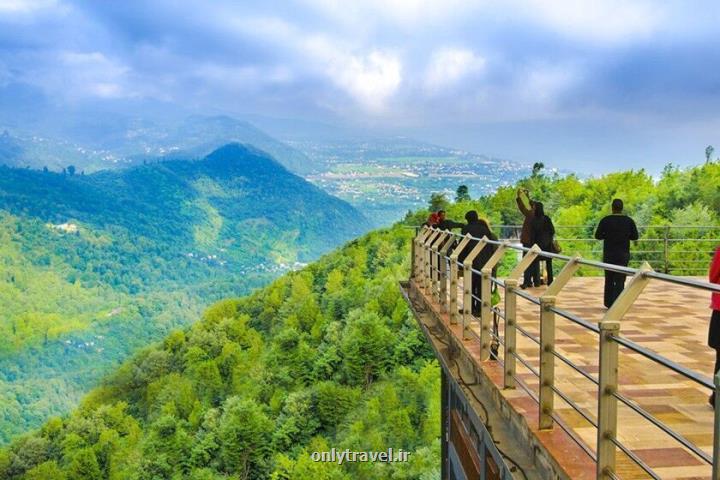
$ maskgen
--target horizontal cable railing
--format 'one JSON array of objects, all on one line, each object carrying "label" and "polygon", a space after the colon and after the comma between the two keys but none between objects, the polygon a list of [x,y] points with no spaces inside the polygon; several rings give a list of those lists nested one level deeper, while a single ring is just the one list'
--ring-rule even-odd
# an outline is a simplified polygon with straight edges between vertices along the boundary
[{"label": "horizontal cable railing", "polygon": [[[647,463],[617,438],[618,404],[627,407],[704,462],[712,466],[712,479],[720,479],[720,468],[716,459],[720,459],[720,404],[716,410],[713,437],[713,455],[709,455],[685,436],[618,391],[619,347],[626,349],[700,386],[715,391],[720,403],[720,375],[712,380],[620,335],[620,322],[651,280],[710,292],[720,292],[720,286],[698,279],[655,272],[646,260],[640,268],[626,267],[585,258],[543,251],[536,246],[526,247],[509,240],[492,241],[485,237],[481,239],[423,226],[418,232],[413,243],[412,274],[416,285],[423,289],[448,312],[451,323],[462,323],[463,339],[473,338],[480,342],[480,359],[501,362],[504,373],[504,388],[514,388],[516,384],[522,386],[539,405],[539,428],[551,428],[555,424],[560,425],[597,464],[597,478],[621,478],[616,471],[616,451],[621,451],[636,465],[652,478],[660,478]],[[615,272],[631,277],[630,282],[597,325],[556,305],[556,298],[581,268]],[[556,316],[596,335],[599,355],[599,374],[597,378],[555,348]],[[597,414],[595,418],[555,385],[555,358],[593,384],[597,390]],[[564,262],[564,267],[541,295],[537,297],[518,288],[518,279],[524,270],[539,259],[551,259]],[[556,395],[598,431],[593,451],[561,421],[554,407],[554,400]],[[540,307],[539,322],[539,335],[518,324],[517,307],[518,298]],[[523,358],[517,351],[517,332],[538,346],[539,356],[534,359]],[[537,381],[537,393],[516,374],[516,362],[521,364]],[[474,267],[473,262],[484,248],[494,248],[493,252],[480,269]],[[504,290],[504,304],[502,309],[491,302],[492,287]],[[513,252],[509,273],[502,278],[493,272]],[[532,365],[533,361],[539,362],[539,369]],[[465,259],[459,261],[462,252]]]},{"label": "horizontal cable railing", "polygon": [[[720,226],[704,225],[700,226],[678,225],[639,225],[640,239],[634,243],[633,254],[637,265],[647,261],[655,270],[678,275],[704,275],[709,258],[712,254],[712,246],[720,243]],[[594,225],[555,225],[556,239],[565,251],[577,253],[586,258],[599,260],[602,256],[601,242],[594,238]],[[506,240],[519,242],[522,225],[495,225],[501,241]]]}]

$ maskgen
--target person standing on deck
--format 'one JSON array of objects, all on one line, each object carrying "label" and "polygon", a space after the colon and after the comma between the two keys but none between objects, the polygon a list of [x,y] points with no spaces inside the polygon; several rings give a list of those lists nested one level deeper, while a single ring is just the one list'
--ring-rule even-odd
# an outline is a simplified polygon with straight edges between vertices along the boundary
[{"label": "person standing on deck", "polygon": [[[535,215],[535,202],[529,199],[529,191],[526,189],[518,189],[516,197],[516,201],[518,208],[524,217],[520,238],[521,243],[523,247],[528,248],[532,247],[531,223]],[[525,289],[532,285],[532,275],[533,269],[532,265],[526,269],[523,275],[523,281],[521,288]]]},{"label": "person standing on deck", "polygon": [[[544,205],[540,202],[535,202],[534,206],[535,214],[530,223],[531,239],[531,243],[536,244],[545,252],[554,252],[553,243],[555,233],[555,229],[552,220],[544,213]],[[553,282],[552,258],[546,257],[537,257],[531,265],[529,269],[531,273],[531,277],[534,287],[539,287],[541,283],[540,266],[541,261],[545,261],[547,276],[547,286]]]},{"label": "person standing on deck", "polygon": [[423,226],[434,227],[437,225],[438,221],[438,217],[437,213],[433,212],[429,215],[429,216],[425,223],[424,222]]},{"label": "person standing on deck", "polygon": [[[623,266],[628,266],[630,257],[630,240],[636,241],[639,237],[636,225],[632,218],[623,214],[624,205],[622,199],[613,199],[612,204],[612,214],[605,217],[600,221],[595,233],[595,238],[603,241],[603,262]],[[625,274],[605,270],[604,306],[610,308],[624,288],[626,278]]]},{"label": "person standing on deck", "polygon": [[[714,292],[711,295],[711,302],[710,307],[712,311],[709,328],[708,339],[708,345],[716,351],[716,357],[714,371],[716,375],[720,368],[720,293]],[[720,246],[718,246],[715,253],[709,269],[709,282],[715,284],[720,284]],[[709,399],[709,403],[714,409],[715,399],[715,393],[713,392]]]},{"label": "person standing on deck", "polygon": [[443,210],[439,210],[437,213],[438,218],[437,228],[443,230],[450,230],[456,228],[461,228],[465,227],[465,224],[446,219],[446,212]]},{"label": "person standing on deck", "polygon": [[[479,273],[495,251],[498,246],[491,244],[487,244],[473,260],[472,269],[472,283],[471,292],[472,296],[471,307],[471,313],[476,317],[480,315],[481,283],[481,276]],[[492,232],[488,224],[485,220],[479,218],[476,210],[470,210],[465,214],[465,218],[468,223],[462,229],[462,235],[470,234],[473,238],[480,239],[486,237],[490,240],[497,241],[498,237]],[[470,252],[474,249],[478,242],[477,240],[471,240],[464,249],[458,256],[458,261],[462,263]]]}]

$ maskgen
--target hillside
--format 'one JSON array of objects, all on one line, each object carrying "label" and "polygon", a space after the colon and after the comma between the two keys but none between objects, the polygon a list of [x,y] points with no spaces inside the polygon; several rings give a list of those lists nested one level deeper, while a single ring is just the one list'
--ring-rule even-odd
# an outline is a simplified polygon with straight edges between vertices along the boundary
[{"label": "hillside", "polygon": [[[179,478],[202,479],[241,478],[284,480],[431,479],[439,476],[439,369],[398,291],[397,280],[408,276],[411,229],[399,223],[392,228],[371,232],[299,271],[291,272],[249,296],[221,301],[207,309],[198,323],[167,335],[163,341],[136,354],[93,390],[71,415],[51,419],[41,429],[16,440],[0,454],[0,478],[18,479],[61,478],[103,478],[120,479]],[[515,222],[514,190],[518,185],[530,188],[535,199],[543,200],[558,223],[573,224],[580,235],[605,213],[608,199],[621,195],[639,223],[684,224],[692,235],[717,244],[717,221],[719,164],[710,164],[686,170],[668,167],[659,180],[642,171],[619,172],[583,181],[571,176],[537,174],[480,199],[445,205],[451,217],[459,218],[472,207],[494,222]],[[409,463],[314,463],[309,454],[330,449],[384,450],[390,447],[411,451]],[[412,225],[426,216],[421,210],[405,219]],[[707,262],[707,254],[699,250],[693,254]]]},{"label": "hillside", "polygon": [[[439,371],[397,288],[397,279],[407,277],[410,230],[400,227],[371,233],[298,272],[290,273],[246,298],[221,301],[208,309],[201,320],[188,329],[173,332],[160,344],[142,351],[93,391],[70,417],[52,419],[39,431],[15,442],[11,448],[0,453],[0,478],[113,478],[117,479],[174,478],[211,479],[229,478],[322,479],[435,478],[439,475]],[[321,464],[310,460],[310,452],[349,448],[356,450],[385,450],[390,446],[411,452],[409,463],[381,464]]]},{"label": "hillside", "polygon": [[0,165],[21,168],[28,167],[39,170],[46,168],[57,173],[72,165],[79,171],[93,172],[106,169],[116,169],[159,159],[173,159],[202,158],[223,145],[234,142],[252,145],[268,153],[293,173],[304,174],[314,169],[310,159],[299,151],[279,141],[247,122],[223,115],[214,116],[174,114],[164,117],[148,113],[147,117],[89,109],[52,110],[30,121],[20,121],[0,118]]},{"label": "hillside", "polygon": [[251,148],[232,143],[197,161],[173,160],[87,175],[0,168],[0,302],[4,307],[0,325],[0,443],[41,423],[50,415],[66,412],[106,371],[136,349],[166,334],[170,329],[193,322],[208,303],[230,295],[244,294],[284,272],[313,259],[368,229],[365,219],[351,205],[330,196],[291,173],[266,154]]}]

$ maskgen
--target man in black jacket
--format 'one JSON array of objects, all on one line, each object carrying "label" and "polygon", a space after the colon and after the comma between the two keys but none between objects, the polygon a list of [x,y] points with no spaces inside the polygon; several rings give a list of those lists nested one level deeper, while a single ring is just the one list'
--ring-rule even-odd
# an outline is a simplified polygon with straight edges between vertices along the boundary
[{"label": "man in black jacket", "polygon": [[[469,233],[473,238],[482,239],[485,235],[491,240],[497,240],[497,236],[491,231],[488,224],[483,220],[479,219],[477,212],[474,209],[466,213],[465,218],[468,223],[463,227],[461,232],[463,236]],[[471,303],[472,313],[476,317],[480,315],[481,283],[481,275],[477,273],[473,272],[471,293],[473,298]],[[490,244],[485,246],[479,254],[474,258],[472,268],[476,271],[481,271],[496,249],[495,245]],[[462,263],[469,253],[479,243],[475,240],[471,240],[457,258]]]},{"label": "man in black jacket", "polygon": [[440,210],[437,212],[438,218],[438,223],[436,228],[443,230],[450,230],[456,228],[461,228],[465,227],[465,224],[446,219],[446,213],[444,210]]},{"label": "man in black jacket", "polygon": [[[612,203],[612,214],[603,218],[600,222],[595,233],[595,238],[603,241],[603,262],[627,267],[630,257],[630,240],[637,240],[639,236],[636,225],[632,218],[622,213],[624,208],[623,201],[615,198]],[[626,278],[625,274],[615,272],[605,271],[604,305],[608,308],[612,305],[623,290]]]}]

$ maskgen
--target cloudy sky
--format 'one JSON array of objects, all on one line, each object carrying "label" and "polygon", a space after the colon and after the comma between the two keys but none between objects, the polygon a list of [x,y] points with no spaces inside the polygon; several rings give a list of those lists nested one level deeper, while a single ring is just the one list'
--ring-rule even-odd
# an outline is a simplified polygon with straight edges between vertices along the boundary
[{"label": "cloudy sky", "polygon": [[307,0],[239,2],[0,0],[0,86],[23,83],[38,87],[58,102],[162,100],[205,113],[255,114],[318,121],[368,131],[410,135],[438,143],[525,162],[541,160],[551,165],[590,173],[640,165],[657,172],[667,162],[685,165],[704,161],[704,146],[720,140],[720,1],[599,0],[362,0]]}]

